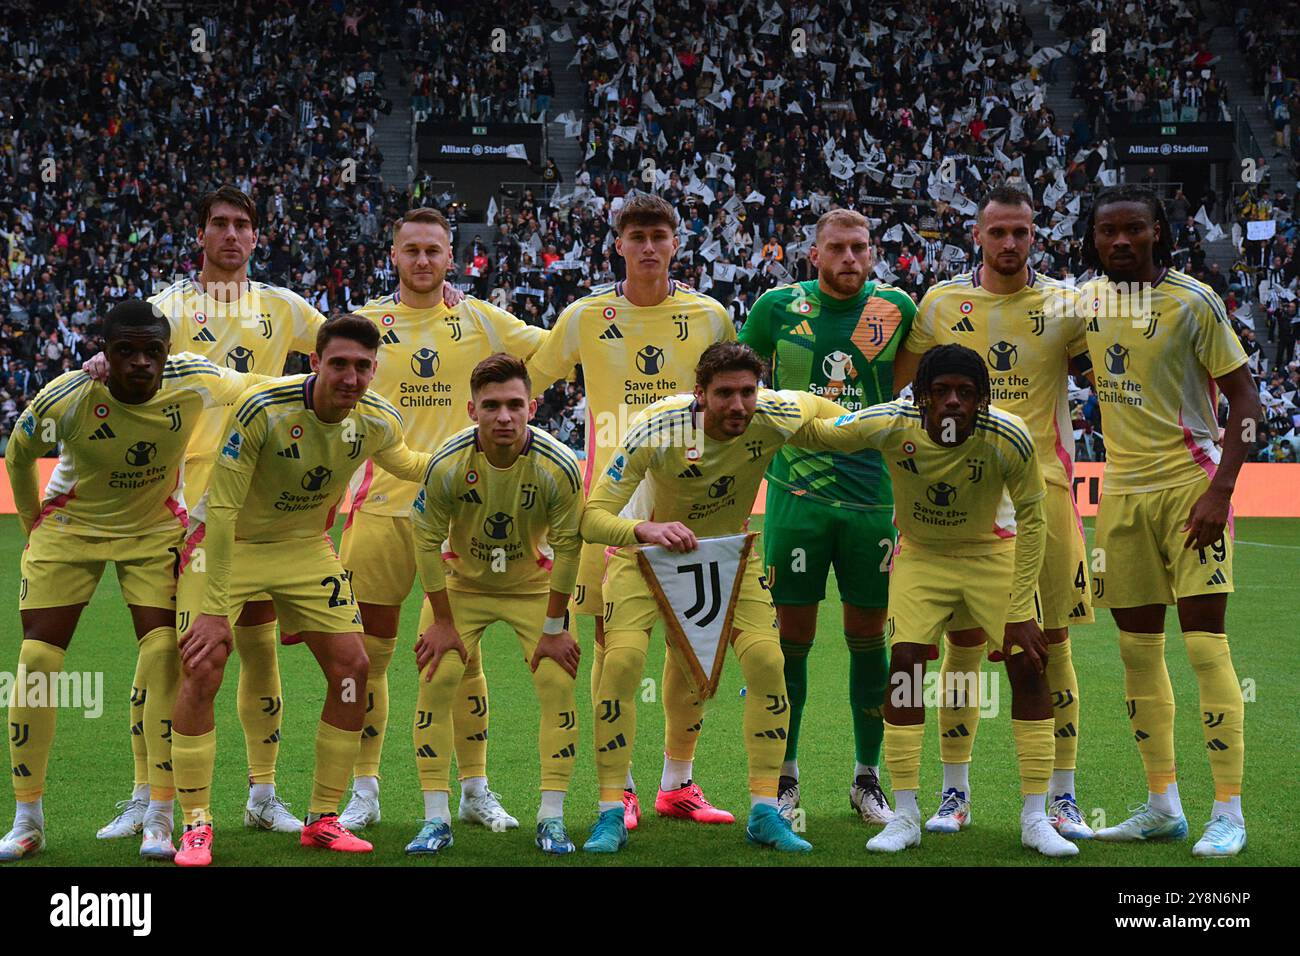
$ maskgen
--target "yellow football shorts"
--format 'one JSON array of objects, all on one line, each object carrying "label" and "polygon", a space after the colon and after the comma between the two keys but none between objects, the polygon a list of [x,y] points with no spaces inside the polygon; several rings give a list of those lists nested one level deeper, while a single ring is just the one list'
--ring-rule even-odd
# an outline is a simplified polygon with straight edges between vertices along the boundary
[{"label": "yellow football shorts", "polygon": [[[447,588],[448,599],[451,606],[454,625],[466,650],[467,657],[472,657],[486,629],[494,623],[503,622],[514,630],[526,663],[530,663],[541,635],[549,599],[549,591],[533,594],[488,594]],[[421,635],[433,621],[433,614],[426,600],[422,606],[420,629]]]},{"label": "yellow football shorts", "polygon": [[107,563],[113,562],[125,602],[130,606],[172,608],[175,604],[177,564],[184,533],[180,527],[135,537],[107,537],[76,534],[46,520],[35,528],[21,557],[19,605],[23,610],[77,605],[90,602]]},{"label": "yellow football shorts", "polygon": [[340,556],[343,566],[348,570],[357,600],[368,604],[400,606],[411,591],[417,572],[414,551],[412,524],[410,517],[370,514],[363,511],[350,512],[341,540]]},{"label": "yellow football shorts", "polygon": [[[229,584],[232,611],[230,620],[233,625],[246,602],[264,594],[274,603],[282,634],[320,633],[327,634],[362,633],[362,624],[347,574],[328,539],[322,536],[271,542],[236,541],[232,557]],[[186,541],[181,558],[181,572],[177,587],[177,636],[183,635],[201,609],[207,571],[200,559],[204,526],[200,524]]]},{"label": "yellow football shorts", "polygon": [[[1086,544],[1071,492],[1063,486],[1049,484],[1044,502],[1046,527],[1045,555],[1038,582],[1037,592],[1043,627],[1047,629],[1064,628],[1077,624],[1092,623],[1095,619],[1091,601],[1091,588],[1086,557]],[[954,614],[947,630],[955,631],[972,629],[979,626],[963,608]]]},{"label": "yellow football shorts", "polygon": [[[904,541],[895,553],[890,581],[889,606],[886,633],[891,643],[912,643],[931,646],[936,645],[944,631],[979,627],[985,632],[988,652],[1003,652],[1004,627],[1007,622],[1040,619],[1032,596],[1019,606],[1012,606],[1010,590],[1014,567],[1014,547],[986,555],[958,556],[922,548],[911,541]],[[965,627],[953,626],[959,619]],[[1022,652],[1016,646],[1011,653]]]},{"label": "yellow football shorts", "polygon": [[1104,488],[1095,527],[1099,570],[1093,575],[1093,602],[1100,607],[1125,608],[1156,604],[1171,605],[1179,598],[1205,594],[1229,593],[1233,592],[1233,523],[1231,510],[1228,525],[1219,541],[1204,549],[1184,548],[1187,533],[1182,530],[1197,499],[1209,488],[1208,475],[1196,482],[1168,489],[1134,494],[1106,494]]},{"label": "yellow football shorts", "polygon": [[579,569],[574,588],[572,605],[575,614],[588,615],[601,618],[605,612],[602,590],[602,583],[606,569],[606,545],[587,542],[583,544],[580,557]]}]

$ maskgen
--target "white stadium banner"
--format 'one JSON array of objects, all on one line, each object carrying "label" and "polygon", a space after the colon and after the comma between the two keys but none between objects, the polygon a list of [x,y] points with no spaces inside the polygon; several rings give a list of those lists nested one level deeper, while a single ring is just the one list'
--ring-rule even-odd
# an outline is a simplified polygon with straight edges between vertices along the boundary
[{"label": "white stadium banner", "polygon": [[638,563],[663,617],[668,643],[702,699],[711,698],[716,692],[730,635],[735,606],[755,533],[700,539],[697,550],[686,553],[676,553],[659,546],[645,546],[638,551]]}]

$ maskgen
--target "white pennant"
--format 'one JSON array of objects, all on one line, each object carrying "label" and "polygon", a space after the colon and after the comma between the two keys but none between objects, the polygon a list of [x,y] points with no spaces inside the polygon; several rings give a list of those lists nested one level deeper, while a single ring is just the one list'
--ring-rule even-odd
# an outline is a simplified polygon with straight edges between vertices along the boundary
[{"label": "white pennant", "polygon": [[708,699],[716,693],[731,629],[736,601],[755,533],[747,533],[720,537],[699,539],[697,550],[679,554],[658,546],[645,546],[638,551],[638,563],[661,611],[669,644],[678,656],[701,699]]}]

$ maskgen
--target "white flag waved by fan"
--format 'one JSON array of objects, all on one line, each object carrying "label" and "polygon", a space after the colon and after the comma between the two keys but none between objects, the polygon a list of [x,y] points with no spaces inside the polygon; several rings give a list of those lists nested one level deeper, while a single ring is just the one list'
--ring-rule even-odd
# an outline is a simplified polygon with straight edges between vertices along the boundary
[{"label": "white flag waved by fan", "polygon": [[731,629],[736,602],[755,533],[698,539],[699,548],[692,552],[676,553],[659,546],[645,546],[638,551],[638,563],[663,617],[668,643],[702,699],[708,699],[716,693]]}]

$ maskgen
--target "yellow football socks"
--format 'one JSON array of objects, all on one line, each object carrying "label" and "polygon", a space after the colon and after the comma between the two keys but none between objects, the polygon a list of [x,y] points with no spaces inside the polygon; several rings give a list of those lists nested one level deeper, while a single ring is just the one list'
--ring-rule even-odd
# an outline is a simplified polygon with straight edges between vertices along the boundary
[{"label": "yellow football socks", "polygon": [[1163,794],[1175,780],[1175,768],[1173,726],[1175,711],[1174,696],[1164,657],[1165,637],[1163,633],[1135,633],[1120,630],[1120,651],[1125,669],[1125,690],[1130,723],[1147,775],[1149,792]]},{"label": "yellow football socks", "polygon": [[234,626],[234,645],[240,664],[237,693],[237,708],[245,739],[250,783],[274,784],[282,717],[282,692],[278,665],[277,622],[272,621],[255,625]]},{"label": "yellow football socks", "polygon": [[746,684],[743,723],[744,740],[748,759],[749,790],[752,797],[777,798],[780,769],[784,759],[790,714],[784,676],[784,656],[776,635],[747,631],[734,632],[732,643]]},{"label": "yellow football socks", "polygon": [[379,777],[381,755],[389,714],[389,689],[387,671],[396,647],[396,639],[379,638],[366,633],[364,637],[364,645],[369,661],[369,668],[367,686],[366,713],[360,739],[360,749],[353,775]]},{"label": "yellow football socks", "polygon": [[621,801],[630,763],[636,730],[636,694],[644,670],[647,638],[644,632],[633,631],[623,632],[606,630],[604,659],[599,688],[594,700],[594,741],[600,802]]},{"label": "yellow football socks", "polygon": [[147,698],[143,691],[145,681],[142,669],[142,661],[138,653],[135,673],[133,679],[129,711],[129,718],[134,769],[134,788],[148,786],[149,774],[149,763],[144,734],[144,706]]},{"label": "yellow football socks", "polygon": [[1232,662],[1226,634],[1190,631],[1184,633],[1189,658],[1198,681],[1202,725],[1217,801],[1226,802],[1241,794],[1244,762],[1244,707],[1240,685]]},{"label": "yellow football socks", "polygon": [[1021,795],[1046,794],[1053,768],[1054,750],[1053,738],[1054,722],[1052,718],[1037,720],[1011,720],[1021,782]]},{"label": "yellow football socks", "polygon": [[175,784],[182,811],[183,823],[188,826],[198,826],[212,822],[210,809],[211,787],[214,771],[216,748],[215,728],[201,735],[189,736],[174,731],[172,737],[172,756]]},{"label": "yellow football socks", "polygon": [[703,720],[704,709],[698,696],[672,653],[668,652],[665,656],[661,688],[661,698],[664,711],[665,729],[665,753],[671,759],[681,761],[693,761],[697,743]]},{"label": "yellow football socks", "polygon": [[980,674],[985,645],[964,648],[945,640],[946,647],[940,671],[941,706],[938,711],[940,757],[944,764],[971,763],[974,742],[980,718]]},{"label": "yellow football socks", "polygon": [[891,787],[894,791],[918,791],[924,734],[924,723],[905,725],[894,724],[886,720],[883,746],[885,763],[890,775]]},{"label": "yellow football socks", "polygon": [[1070,651],[1070,641],[1068,637],[1059,644],[1047,644],[1047,688],[1052,694],[1053,733],[1056,738],[1056,760],[1052,770],[1074,770],[1079,754],[1079,678],[1074,672],[1074,658]]},{"label": "yellow football socks", "polygon": [[347,787],[355,763],[360,742],[360,731],[339,729],[321,719],[318,723],[316,738],[314,781],[308,810],[309,814],[326,814],[338,812],[339,804]]},{"label": "yellow football socks", "polygon": [[550,658],[543,658],[532,676],[535,691],[538,697],[540,713],[538,744],[541,772],[541,789],[545,791],[566,791],[574,768],[578,736],[576,709],[575,681],[560,665]]},{"label": "yellow football socks", "polygon": [[148,778],[151,801],[170,801],[175,795],[172,756],[172,713],[180,683],[180,662],[175,627],[161,627],[150,631],[140,639],[138,648],[137,679],[143,682],[137,686],[144,692],[143,723],[143,738],[147,748]]},{"label": "yellow football socks", "polygon": [[65,650],[43,642],[27,639],[21,643],[18,668],[9,703],[9,736],[13,786],[16,799],[27,804],[42,797],[55,730],[57,709],[51,695],[58,686],[52,676],[63,669]]}]

